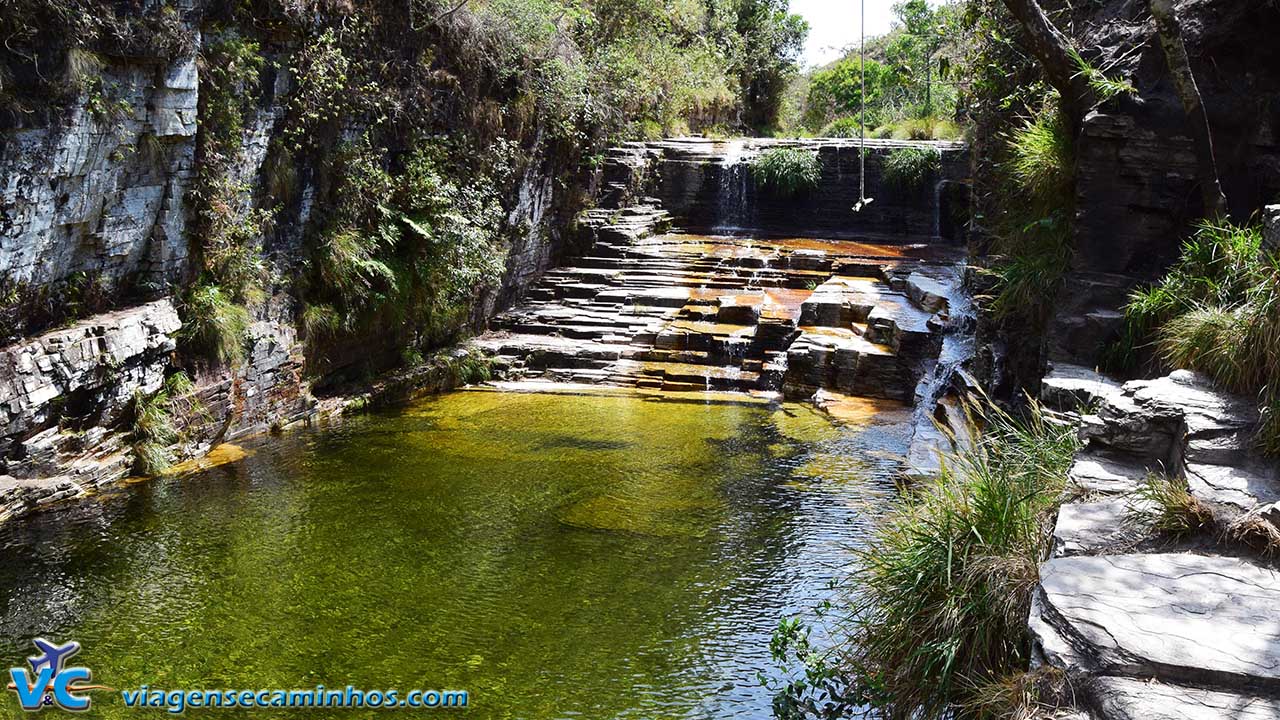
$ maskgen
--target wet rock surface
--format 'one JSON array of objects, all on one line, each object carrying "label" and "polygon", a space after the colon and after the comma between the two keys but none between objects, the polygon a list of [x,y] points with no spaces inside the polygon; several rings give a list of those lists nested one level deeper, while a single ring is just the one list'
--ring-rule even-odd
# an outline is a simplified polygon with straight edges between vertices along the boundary
[{"label": "wet rock surface", "polygon": [[[1080,706],[1097,718],[1280,718],[1280,623],[1274,617],[1280,604],[1280,577],[1271,558],[1240,545],[1224,545],[1221,530],[1245,519],[1272,524],[1271,508],[1280,496],[1280,473],[1274,461],[1257,456],[1250,443],[1259,418],[1252,402],[1216,389],[1206,377],[1182,370],[1161,378],[1117,384],[1072,368],[1044,386],[1045,402],[1070,402],[1096,411],[1082,419],[1081,435],[1086,443],[1069,472],[1068,493],[1078,499],[1063,506],[1057,518],[1051,559],[1042,566],[1029,622],[1037,661],[1065,670],[1080,691]],[[1165,475],[1180,483],[1216,518],[1204,537],[1173,538],[1159,534],[1140,518],[1154,507],[1136,492],[1151,474]]]},{"label": "wet rock surface", "polygon": [[[958,253],[927,244],[895,246],[807,239],[768,239],[650,233],[664,217],[656,211],[642,209],[614,214],[621,224],[599,228],[593,250],[570,267],[550,271],[522,304],[494,319],[491,331],[473,342],[499,359],[512,377],[676,390],[779,391],[807,398],[820,388],[873,397],[910,400],[928,363],[937,361],[941,334],[930,319],[947,315],[946,294],[959,292]],[[911,276],[930,291],[915,298],[907,290]]]}]

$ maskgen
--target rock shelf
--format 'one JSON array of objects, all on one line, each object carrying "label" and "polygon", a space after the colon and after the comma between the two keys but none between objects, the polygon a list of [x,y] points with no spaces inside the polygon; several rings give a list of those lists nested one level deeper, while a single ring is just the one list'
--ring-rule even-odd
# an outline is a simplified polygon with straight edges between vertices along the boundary
[{"label": "rock shelf", "polygon": [[[1271,523],[1280,493],[1280,467],[1255,455],[1249,443],[1259,418],[1253,402],[1214,389],[1207,378],[1183,370],[1159,379],[1116,384],[1077,367],[1058,367],[1046,380],[1041,399],[1066,411],[1085,407],[1081,433],[1086,442],[1069,473],[1069,494],[1077,499],[1063,506],[1057,518],[1052,556],[1042,567],[1029,622],[1038,662],[1066,670],[1084,711],[1101,720],[1145,719],[1280,718],[1280,625],[1275,616],[1280,603],[1280,577],[1272,558],[1226,542],[1218,534],[1245,517]],[[1184,480],[1191,495],[1215,515],[1214,528],[1202,537],[1162,538],[1132,518],[1143,502],[1132,494],[1151,472]]]},{"label": "rock shelf", "polygon": [[804,398],[823,388],[871,397],[910,401],[921,377],[937,360],[949,314],[948,296],[959,291],[961,252],[927,243],[897,245],[806,239],[771,239],[646,232],[641,218],[661,219],[660,210],[624,210],[597,232],[593,249],[573,265],[550,271],[518,306],[496,317],[474,344],[496,358],[508,377],[671,390],[781,391]]}]

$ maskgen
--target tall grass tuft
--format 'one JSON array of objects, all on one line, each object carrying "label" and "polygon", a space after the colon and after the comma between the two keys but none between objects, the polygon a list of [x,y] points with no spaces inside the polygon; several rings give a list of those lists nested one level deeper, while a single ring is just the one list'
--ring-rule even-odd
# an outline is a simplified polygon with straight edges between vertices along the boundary
[{"label": "tall grass tuft", "polygon": [[1142,349],[1153,348],[1158,359],[1169,367],[1199,370],[1234,392],[1257,395],[1262,409],[1262,425],[1257,441],[1266,453],[1280,456],[1280,256],[1264,247],[1259,226],[1207,221],[1200,224],[1192,237],[1183,245],[1180,259],[1158,284],[1133,292],[1127,305],[1124,337],[1111,354],[1113,365],[1133,364]]},{"label": "tall grass tuft", "polygon": [[1176,537],[1191,535],[1212,527],[1215,521],[1214,513],[1207,505],[1191,493],[1185,481],[1154,473],[1146,478],[1133,493],[1128,509],[1128,517],[1130,521],[1168,535]]},{"label": "tall grass tuft", "polygon": [[989,405],[972,412],[982,429],[969,449],[945,458],[939,478],[909,493],[902,508],[883,525],[872,545],[860,554],[860,567],[852,581],[859,595],[852,610],[854,629],[849,643],[855,682],[891,699],[886,708],[892,716],[940,718],[955,706],[981,706],[989,700],[979,692],[1027,668],[1026,618],[1040,563],[1048,556],[1051,520],[1060,502],[1067,469],[1078,446],[1075,429],[1052,420],[1033,402],[1022,419]]},{"label": "tall grass tuft", "polygon": [[250,316],[246,307],[234,302],[218,285],[204,284],[194,287],[185,297],[181,307],[183,322],[181,336],[199,352],[227,364],[236,365],[243,361]]},{"label": "tall grass tuft", "polygon": [[817,187],[821,177],[821,164],[817,152],[798,148],[781,147],[765,151],[751,162],[752,175],[761,186],[781,196],[788,197],[807,192]]},{"label": "tall grass tuft", "polygon": [[1071,261],[1070,223],[1074,177],[1074,155],[1071,134],[1054,102],[1048,102],[1040,112],[1026,119],[1023,125],[1004,139],[1009,157],[1001,166],[1004,181],[1003,196],[1013,199],[993,224],[995,240],[993,249],[1004,257],[994,270],[1000,282],[993,307],[999,318],[1026,317],[1037,323],[1042,322]]},{"label": "tall grass tuft", "polygon": [[163,472],[171,466],[174,460],[170,447],[184,439],[179,424],[196,416],[205,415],[207,410],[195,395],[195,385],[185,373],[177,372],[167,378],[159,391],[148,395],[136,391],[131,399],[129,409],[131,420],[129,431],[134,462],[134,471],[142,475],[155,475]]},{"label": "tall grass tuft", "polygon": [[883,166],[883,174],[885,182],[898,189],[916,189],[924,187],[927,181],[939,171],[941,163],[941,153],[934,148],[909,147],[894,149],[886,156]]}]

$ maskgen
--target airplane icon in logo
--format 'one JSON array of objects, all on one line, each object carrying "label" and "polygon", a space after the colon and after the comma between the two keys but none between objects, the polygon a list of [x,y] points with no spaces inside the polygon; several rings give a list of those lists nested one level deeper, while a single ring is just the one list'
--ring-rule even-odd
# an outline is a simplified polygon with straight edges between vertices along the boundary
[{"label": "airplane icon in logo", "polygon": [[33,639],[35,646],[44,654],[27,658],[34,673],[38,675],[43,667],[49,667],[52,671],[52,676],[56,676],[62,669],[66,660],[80,651],[81,647],[78,642],[72,641],[60,646],[41,638]]}]

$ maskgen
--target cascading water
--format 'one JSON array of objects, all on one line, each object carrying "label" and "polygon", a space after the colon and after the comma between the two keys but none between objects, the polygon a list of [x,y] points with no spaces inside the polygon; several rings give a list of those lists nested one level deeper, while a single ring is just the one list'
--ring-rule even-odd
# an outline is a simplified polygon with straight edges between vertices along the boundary
[{"label": "cascading water", "polygon": [[750,227],[749,217],[750,213],[748,194],[749,172],[746,140],[732,140],[725,143],[725,150],[721,157],[717,167],[718,183],[716,198],[716,219],[713,231],[718,232],[731,233],[741,231]]}]

